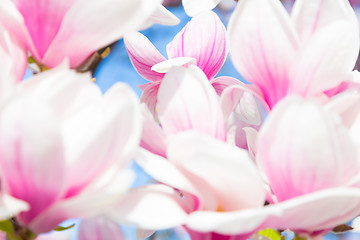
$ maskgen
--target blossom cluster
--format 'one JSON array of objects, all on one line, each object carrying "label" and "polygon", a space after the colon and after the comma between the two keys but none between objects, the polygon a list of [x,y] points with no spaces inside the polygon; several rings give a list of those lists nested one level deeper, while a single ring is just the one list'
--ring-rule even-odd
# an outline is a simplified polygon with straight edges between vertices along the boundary
[{"label": "blossom cluster", "polygon": [[[316,239],[339,229],[352,229],[346,223],[360,214],[360,73],[355,69],[360,47],[359,23],[353,8],[357,1],[339,0],[299,0],[293,1],[265,0],[240,0],[236,3],[227,28],[213,10],[221,0],[182,0],[183,8],[192,18],[167,46],[167,58],[161,54],[146,36],[138,32],[154,24],[175,25],[180,21],[163,6],[161,0],[0,0],[0,177],[0,239],[21,240],[70,239],[68,227],[60,226],[64,220],[82,218],[77,235],[80,240],[120,240],[124,238],[118,223],[137,226],[139,239],[146,238],[158,230],[180,227],[186,230],[192,240],[217,240],[278,239],[282,238]],[[132,66],[148,83],[138,86],[143,90],[140,100],[128,85],[118,82],[103,94],[94,81],[93,71],[111,44],[123,38]],[[155,180],[139,187],[131,187],[137,174],[128,167],[133,160]],[[239,74],[249,83],[244,83],[231,76],[216,76],[229,55]],[[23,80],[27,67],[34,75]],[[172,5],[177,1],[165,1]],[[53,230],[62,231],[49,234]]]}]

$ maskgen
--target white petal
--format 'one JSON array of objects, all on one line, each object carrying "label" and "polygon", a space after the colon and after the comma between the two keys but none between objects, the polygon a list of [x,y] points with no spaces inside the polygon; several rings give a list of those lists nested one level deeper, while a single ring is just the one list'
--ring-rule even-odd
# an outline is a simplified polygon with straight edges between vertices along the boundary
[{"label": "white petal", "polygon": [[144,29],[151,26],[153,24],[172,25],[176,25],[180,23],[180,19],[178,18],[168,10],[161,4],[160,3],[158,7],[156,10],[150,17],[150,18],[142,28],[143,29]]},{"label": "white petal", "polygon": [[287,94],[288,78],[288,74],[289,68],[294,60],[294,55],[299,43],[297,34],[285,9],[278,0],[269,0],[265,1],[259,0],[241,0],[238,4],[231,18],[228,29],[229,33],[230,53],[234,65],[242,76],[248,81],[259,86],[263,93],[264,97],[270,108],[274,106],[276,102]]},{"label": "white petal", "polygon": [[216,212],[198,211],[191,213],[187,222],[186,225],[188,228],[201,232],[215,232],[221,234],[228,235],[232,235],[243,234],[251,232],[259,228],[263,223],[269,216],[280,216],[283,210],[277,209],[269,209],[265,208],[258,208],[248,209],[240,211],[228,212]]},{"label": "white petal", "polygon": [[188,68],[180,67],[173,67],[170,72],[166,74],[160,86],[158,94],[158,102],[157,107],[159,119],[165,132],[169,134],[175,134],[182,131],[194,130],[206,134],[213,136],[219,139],[225,139],[225,128],[217,95],[203,72],[197,67],[191,64]]},{"label": "white petal", "polygon": [[160,62],[151,67],[151,70],[160,73],[167,73],[173,67],[187,66],[190,64],[196,65],[196,59],[189,57],[177,57],[179,58],[175,58]]},{"label": "white petal", "polygon": [[139,227],[145,229],[164,229],[182,225],[184,223],[187,216],[186,210],[182,206],[182,202],[186,201],[179,196],[179,193],[164,185],[150,185],[131,190],[118,204],[116,208],[107,214],[113,219],[118,220],[126,224],[135,224]]},{"label": "white petal", "polygon": [[193,132],[189,132],[170,137],[169,142],[167,156],[176,165],[183,169],[190,174],[197,176],[205,181],[217,196],[218,204],[226,211],[232,211],[251,207],[262,206],[265,200],[265,192],[262,181],[252,161],[248,156],[246,151],[204,135],[199,135]]},{"label": "white petal", "polygon": [[[296,0],[291,15],[293,21],[301,40],[304,42],[310,38],[312,34],[322,28],[336,21],[346,20],[347,21],[355,26],[357,25],[357,21],[354,12],[351,7],[348,1],[338,0]],[[329,39],[330,42],[334,39]]]},{"label": "white petal", "polygon": [[190,16],[194,16],[204,11],[210,10],[214,8],[221,0],[182,0],[182,3],[184,7],[186,13]]},{"label": "white petal", "polygon": [[5,220],[15,216],[20,212],[29,210],[30,207],[29,204],[21,200],[14,198],[7,194],[2,193],[0,196],[0,219]]}]

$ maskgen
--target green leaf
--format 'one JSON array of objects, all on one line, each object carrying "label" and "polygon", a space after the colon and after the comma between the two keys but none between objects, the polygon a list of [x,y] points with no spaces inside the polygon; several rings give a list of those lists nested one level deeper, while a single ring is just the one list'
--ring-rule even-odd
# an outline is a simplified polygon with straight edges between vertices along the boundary
[{"label": "green leaf", "polygon": [[272,240],[281,240],[281,236],[279,232],[275,230],[271,229],[265,229],[258,232],[258,234],[262,236],[264,236]]},{"label": "green leaf", "polygon": [[14,231],[13,225],[11,221],[9,220],[3,220],[5,221],[0,221],[0,230],[6,233],[13,233]]},{"label": "green leaf", "polygon": [[58,226],[53,230],[56,231],[62,231],[70,229],[76,225],[74,224],[71,225],[67,227]]}]

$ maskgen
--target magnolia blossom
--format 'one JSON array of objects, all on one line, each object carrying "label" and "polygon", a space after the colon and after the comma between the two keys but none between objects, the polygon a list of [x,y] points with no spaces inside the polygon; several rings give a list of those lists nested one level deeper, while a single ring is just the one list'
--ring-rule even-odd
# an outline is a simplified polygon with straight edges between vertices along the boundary
[{"label": "magnolia blossom", "polygon": [[203,72],[196,66],[191,65],[186,68],[182,67],[173,67],[165,76],[161,83],[157,97],[158,101],[156,106],[158,119],[161,125],[161,128],[150,113],[145,109],[143,113],[143,133],[141,141],[141,146],[156,154],[165,157],[168,136],[191,130],[214,137],[222,141],[226,141],[226,135],[225,126],[218,98],[214,90]]},{"label": "magnolia blossom", "polygon": [[[159,218],[148,221],[142,219],[140,223],[142,228],[153,229],[158,229],[177,226],[179,224],[185,224],[192,234],[202,236],[198,232],[205,233],[216,232],[212,235],[233,237],[237,235],[246,236],[250,235],[259,228],[269,215],[280,214],[274,211],[265,211],[261,215],[265,198],[265,189],[261,179],[251,159],[246,151],[207,136],[191,132],[173,135],[168,142],[167,159],[145,152],[144,158],[139,158],[139,164],[152,176],[160,182],[174,188],[177,192],[172,193],[163,186],[163,198],[173,202],[172,212],[173,216],[167,220]],[[157,211],[162,215],[164,210],[169,212],[169,208],[162,209],[163,203],[156,204],[152,203],[151,211]],[[147,210],[143,215],[150,215]]]},{"label": "magnolia blossom", "polygon": [[[129,216],[126,220],[136,224],[143,229],[157,229],[172,227],[185,224],[191,234],[201,236],[200,232],[216,232],[211,235],[216,236],[247,236],[253,233],[262,223],[268,215],[259,215],[265,200],[265,188],[253,162],[249,157],[247,151],[225,143],[225,128],[217,96],[203,72],[195,66],[191,65],[186,68],[182,67],[173,67],[165,76],[160,86],[157,106],[159,119],[162,129],[153,122],[145,121],[142,145],[152,152],[142,151],[137,158],[139,164],[162,185],[149,186],[143,187],[141,191],[134,189],[132,194],[139,197],[141,193],[143,199],[136,202],[122,202],[128,209]],[[217,218],[236,219],[233,227],[228,226],[220,227],[214,223],[210,224],[200,217],[207,216],[208,212],[215,214],[213,221]],[[251,216],[241,210],[255,208]],[[112,217],[121,220],[115,213],[111,213]],[[158,215],[155,221],[151,214]],[[223,212],[232,212],[231,216]],[[269,216],[275,212],[268,212]]]},{"label": "magnolia blossom", "polygon": [[282,215],[269,218],[267,223],[274,228],[288,228],[299,233],[305,233],[309,235],[321,234],[330,230],[334,227],[351,219],[360,213],[359,187],[360,159],[358,153],[358,147],[351,137],[351,125],[359,125],[355,120],[359,112],[359,103],[360,96],[356,94],[355,96],[346,96],[335,100],[325,107],[313,100],[303,100],[298,97],[289,97],[280,102],[269,115],[259,132],[257,140],[256,161],[264,176],[271,190],[269,201],[275,205],[270,207],[282,209]]},{"label": "magnolia blossom", "polygon": [[235,66],[246,80],[254,84],[259,88],[261,101],[270,109],[281,99],[287,95],[295,93],[306,97],[323,95],[325,91],[338,86],[345,81],[351,81],[354,77],[352,73],[359,51],[359,28],[355,14],[348,1],[338,0],[296,0],[290,17],[280,2],[276,0],[263,1],[257,0],[241,0],[237,6],[230,21],[229,28],[230,53]]},{"label": "magnolia blossom", "polygon": [[223,64],[227,55],[226,42],[226,32],[223,24],[216,14],[212,12],[206,12],[193,18],[175,37],[167,46],[167,52],[169,60],[165,59],[146,37],[139,33],[132,34],[125,37],[125,45],[132,63],[139,74],[151,82],[140,86],[143,91],[141,101],[145,102],[153,114],[155,113],[155,108],[157,100],[158,89],[165,74],[172,66],[179,66],[191,64],[196,64],[199,68],[203,70],[207,77],[213,84],[219,93],[228,83],[224,82],[220,79],[213,79]]},{"label": "magnolia blossom", "polygon": [[66,218],[94,216],[104,211],[121,198],[124,192],[132,181],[132,175],[123,169],[127,164],[138,143],[140,135],[140,118],[136,102],[137,98],[131,90],[123,84],[115,84],[103,97],[98,87],[92,83],[89,74],[79,74],[69,70],[64,66],[40,74],[18,85],[14,96],[3,105],[0,112],[0,164],[2,191],[29,204],[29,210],[22,212],[15,217],[20,225],[30,228],[33,232],[38,233],[50,231]]},{"label": "magnolia blossom", "polygon": [[126,33],[130,31],[138,30],[144,25],[146,20],[158,9],[162,7],[159,0],[122,0],[120,1],[108,0],[99,1],[95,0],[72,0],[62,1],[54,0],[48,1],[26,0],[5,0],[0,2],[0,20],[10,32],[16,36],[18,40],[25,44],[31,54],[39,63],[48,67],[53,67],[60,64],[66,58],[70,59],[70,67],[77,67],[95,51],[118,40]]},{"label": "magnolia blossom", "polygon": [[[358,136],[359,122],[359,95],[349,95],[336,99],[324,107],[314,100],[303,100],[298,97],[289,97],[279,103],[270,114],[260,131],[257,139],[256,162],[260,168],[263,178],[270,188],[270,205],[263,207],[265,197],[261,179],[255,169],[251,170],[245,166],[236,168],[237,164],[251,164],[246,152],[206,136],[199,136],[193,133],[186,133],[174,136],[169,141],[167,151],[167,160],[154,155],[139,160],[140,165],[157,180],[180,191],[180,199],[172,200],[182,207],[173,210],[174,216],[172,220],[174,224],[177,215],[194,237],[214,239],[243,239],[258,229],[267,228],[284,229],[288,228],[300,234],[311,236],[324,234],[336,226],[349,220],[360,213],[359,167],[358,146],[360,141]],[[141,227],[160,228],[170,223],[158,220],[150,223],[143,221]],[[244,193],[241,186],[245,186],[247,193]],[[167,196],[169,202],[175,196]],[[188,217],[183,217],[183,212],[187,213]],[[159,211],[156,205],[151,206]]]},{"label": "magnolia blossom", "polygon": [[[288,228],[299,233],[313,236],[324,233],[356,216],[360,211],[359,167],[358,148],[355,133],[358,129],[359,95],[346,94],[333,100],[324,107],[314,100],[303,100],[297,97],[287,98],[276,106],[260,129],[254,150],[254,158],[261,171],[262,178],[246,151],[218,140],[211,136],[187,131],[167,137],[166,159],[143,150],[137,161],[151,176],[164,185],[144,187],[142,191],[144,196],[149,192],[152,197],[132,204],[126,203],[134,208],[130,211],[132,222],[137,222],[142,229],[158,229],[171,227],[184,224],[194,239],[245,239],[258,230],[268,227],[278,229]],[[173,77],[163,81],[164,86],[170,82],[179,87],[175,92],[170,91],[169,96],[183,95],[183,86]],[[173,119],[177,126],[186,126],[190,118],[182,118],[178,116]],[[172,112],[180,112],[176,105],[169,105]],[[158,214],[166,218],[151,219],[151,214]],[[207,81],[187,76],[188,81]],[[270,189],[266,197],[264,184],[268,185]],[[190,105],[182,104],[182,108],[191,110]],[[263,206],[266,198],[272,205]],[[161,199],[157,202],[148,200]]]}]

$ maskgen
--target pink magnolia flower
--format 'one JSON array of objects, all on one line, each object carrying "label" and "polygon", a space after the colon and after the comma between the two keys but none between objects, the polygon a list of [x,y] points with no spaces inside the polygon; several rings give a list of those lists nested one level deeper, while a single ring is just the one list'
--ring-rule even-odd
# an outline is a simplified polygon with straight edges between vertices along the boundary
[{"label": "pink magnolia flower", "polygon": [[[256,161],[263,173],[267,182],[273,191],[272,205],[264,207],[265,193],[263,182],[246,151],[217,140],[211,137],[188,132],[171,136],[168,140],[166,155],[167,159],[144,151],[138,161],[144,170],[160,182],[172,188],[161,185],[156,189],[148,187],[143,189],[143,194],[150,191],[153,196],[149,199],[161,199],[157,205],[148,199],[135,203],[126,202],[128,208],[134,207],[130,212],[133,221],[142,218],[139,222],[141,228],[148,229],[166,228],[184,224],[194,238],[225,239],[243,239],[260,229],[269,227],[281,229],[288,228],[302,234],[315,235],[324,233],[356,216],[360,211],[360,190],[356,187],[359,183],[359,169],[360,165],[356,147],[348,131],[353,124],[359,110],[359,96],[338,98],[324,107],[310,100],[304,101],[298,98],[287,98],[276,106],[260,130],[257,142]],[[169,218],[151,218],[152,213]],[[353,133],[358,132],[356,128],[351,128]],[[146,206],[152,209],[146,211]],[[340,116],[343,122],[339,122]]]},{"label": "pink magnolia flower", "polygon": [[[159,100],[157,105],[159,120],[163,129],[152,120],[151,125],[145,120],[142,145],[153,153],[143,150],[137,160],[144,170],[162,184],[132,190],[133,200],[119,203],[117,210],[110,213],[113,219],[125,221],[115,213],[122,212],[126,208],[128,217],[124,220],[131,224],[136,223],[142,229],[159,229],[177,226],[185,224],[195,236],[205,232],[213,236],[235,236],[239,234],[243,237],[253,233],[265,220],[268,215],[259,215],[265,200],[265,192],[264,185],[246,151],[224,142],[225,131],[217,95],[204,74],[198,67],[191,65],[187,68],[181,67],[173,67],[165,76],[160,86],[158,96]],[[230,225],[215,224],[217,218],[235,222]],[[244,209],[257,208],[249,215]],[[215,222],[209,224],[209,218]],[[266,212],[270,215],[278,213]],[[208,218],[208,214],[215,215]],[[203,217],[208,220],[199,219]]]},{"label": "pink magnolia flower", "polygon": [[[136,216],[141,219],[140,227],[146,229],[161,229],[184,224],[194,238],[208,237],[208,239],[244,239],[263,226],[263,222],[271,215],[281,214],[276,209],[264,210],[263,205],[265,201],[265,188],[253,162],[246,151],[208,136],[192,132],[185,132],[171,137],[168,142],[167,153],[167,159],[144,151],[137,160],[144,170],[160,182],[174,189],[170,189],[163,185],[159,185],[156,193],[161,196],[161,203],[148,202],[150,210],[145,210],[146,200],[142,202],[143,215]],[[169,210],[172,214],[168,219],[144,217],[156,213],[160,215],[168,214]],[[136,203],[130,205],[135,208],[134,212],[140,212]],[[154,187],[151,192],[154,194]]]},{"label": "pink magnolia flower", "polygon": [[226,32],[223,24],[216,14],[212,12],[207,12],[193,18],[175,37],[167,46],[167,53],[170,60],[167,61],[151,43],[146,37],[139,33],[132,34],[125,37],[125,45],[132,63],[139,74],[144,78],[151,82],[141,86],[143,93],[141,97],[141,101],[146,103],[152,113],[155,113],[155,107],[157,100],[157,95],[160,84],[165,74],[172,65],[183,65],[196,63],[199,68],[203,70],[207,77],[211,81],[217,81],[219,91],[221,91],[221,86],[228,83],[223,83],[219,80],[213,79],[222,66],[227,54],[226,43]]},{"label": "pink magnolia flower", "polygon": [[137,106],[137,99],[135,95],[127,86],[120,84],[115,85],[103,96],[97,86],[93,84],[88,74],[79,74],[69,70],[65,66],[61,66],[56,69],[39,74],[34,78],[20,83],[16,90],[16,94],[3,105],[0,114],[0,164],[2,191],[29,204],[29,210],[22,212],[15,217],[20,224],[29,228],[36,233],[51,231],[58,224],[67,218],[88,217],[96,215],[106,210],[112,203],[117,202],[132,180],[132,175],[121,169],[126,166],[133,152],[136,148],[140,137],[140,118]]},{"label": "pink magnolia flower", "polygon": [[171,135],[177,134],[181,132],[193,130],[213,137],[223,141],[226,141],[226,134],[225,127],[218,97],[215,92],[204,73],[197,67],[192,65],[187,67],[173,67],[164,77],[158,91],[157,97],[158,101],[156,106],[157,110],[157,116],[161,126],[154,120],[152,115],[144,108],[143,119],[143,133],[140,145],[146,149],[154,153],[164,157],[166,156],[167,139]]},{"label": "pink magnolia flower", "polygon": [[280,2],[276,0],[263,1],[257,0],[242,0],[237,6],[229,24],[229,37],[231,57],[235,66],[245,79],[257,86],[262,94],[262,100],[270,109],[281,99],[290,94],[298,94],[305,97],[316,96],[321,96],[328,90],[338,86],[343,82],[352,78],[352,73],[359,51],[359,29],[356,17],[348,1],[336,0],[297,0],[290,17]]},{"label": "pink magnolia flower", "polygon": [[271,189],[273,208],[278,208],[282,210],[282,215],[269,217],[267,224],[276,228],[288,228],[296,232],[311,235],[321,234],[330,230],[337,225],[345,223],[360,213],[360,191],[359,186],[360,159],[358,155],[358,147],[352,139],[348,128],[359,113],[359,95],[337,99],[325,107],[313,100],[306,100],[293,96],[284,99],[272,110],[259,132],[257,140],[256,162],[263,173]]},{"label": "pink magnolia flower", "polygon": [[22,42],[26,45],[33,57],[40,63],[49,67],[53,67],[60,64],[66,58],[70,59],[70,67],[77,67],[95,51],[121,38],[125,33],[139,29],[155,10],[159,8],[160,4],[160,0],[125,0],[120,1],[108,0],[101,1],[93,0],[73,0],[61,1],[53,0],[44,2],[36,0],[5,0],[0,2],[0,20],[2,24]]}]

